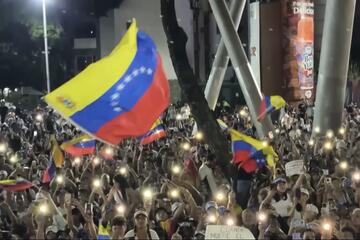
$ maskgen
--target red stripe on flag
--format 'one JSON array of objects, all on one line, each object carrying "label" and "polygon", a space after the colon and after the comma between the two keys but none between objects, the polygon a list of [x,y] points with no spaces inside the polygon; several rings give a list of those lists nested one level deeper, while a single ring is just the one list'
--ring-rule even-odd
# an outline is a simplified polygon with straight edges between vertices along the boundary
[{"label": "red stripe on flag", "polygon": [[65,147],[64,151],[74,156],[80,156],[89,154],[93,154],[95,151],[95,147],[85,148],[78,148],[74,146],[70,146],[66,148]]},{"label": "red stripe on flag", "polygon": [[258,168],[255,160],[251,159],[249,159],[251,153],[248,151],[238,151],[234,153],[234,158],[233,160],[236,165],[241,165],[241,168],[245,170],[246,172],[250,173],[256,171],[257,167]]},{"label": "red stripe on flag", "polygon": [[[158,63],[152,84],[143,96],[131,110],[122,114],[116,118],[102,126],[95,135],[108,142],[114,144],[118,144],[122,139],[134,136],[138,136],[147,132],[155,121],[168,106],[170,98],[169,93],[170,93],[169,88],[168,81],[166,77],[162,66],[160,57],[158,55]],[[149,120],[144,122],[144,119],[148,119]]]},{"label": "red stripe on flag", "polygon": [[164,130],[162,130],[149,136],[143,139],[140,144],[143,145],[147,144],[160,138],[164,137],[166,135]]}]

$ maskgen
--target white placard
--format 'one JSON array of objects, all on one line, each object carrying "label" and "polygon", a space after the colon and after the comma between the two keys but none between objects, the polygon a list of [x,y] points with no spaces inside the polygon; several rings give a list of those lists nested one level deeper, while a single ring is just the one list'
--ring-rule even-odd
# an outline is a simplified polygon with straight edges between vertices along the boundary
[{"label": "white placard", "polygon": [[248,228],[240,227],[236,226],[216,225],[209,225],[206,227],[205,238],[206,239],[247,239],[251,240],[253,239],[255,240],[255,238]]},{"label": "white placard", "polygon": [[286,176],[290,177],[294,175],[298,175],[304,173],[304,161],[302,160],[296,160],[289,162],[286,165],[285,163],[285,168]]}]

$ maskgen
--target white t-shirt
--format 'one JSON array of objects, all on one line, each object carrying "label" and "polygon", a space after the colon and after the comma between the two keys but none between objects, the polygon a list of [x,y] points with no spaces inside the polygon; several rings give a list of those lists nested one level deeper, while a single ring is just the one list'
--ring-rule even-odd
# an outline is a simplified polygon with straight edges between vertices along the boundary
[{"label": "white t-shirt", "polygon": [[286,200],[281,199],[281,200],[276,202],[273,198],[271,202],[272,207],[274,207],[276,211],[279,215],[279,216],[284,217],[288,217],[290,216],[290,212],[292,208],[293,204],[292,202],[289,194],[287,194],[287,196]]},{"label": "white t-shirt", "polygon": [[205,180],[205,178],[206,178],[210,187],[211,192],[214,193],[217,191],[217,186],[214,175],[212,169],[207,166],[207,165],[203,163],[200,167],[199,170],[199,174],[201,181]]},{"label": "white t-shirt", "polygon": [[[137,235],[136,237],[134,231],[134,229],[133,229],[129,231],[125,234],[124,238],[126,239],[128,238],[132,238],[135,236],[135,238],[136,240],[138,239]],[[159,236],[157,234],[154,230],[150,229],[150,233],[151,237],[152,240],[159,240]]]}]

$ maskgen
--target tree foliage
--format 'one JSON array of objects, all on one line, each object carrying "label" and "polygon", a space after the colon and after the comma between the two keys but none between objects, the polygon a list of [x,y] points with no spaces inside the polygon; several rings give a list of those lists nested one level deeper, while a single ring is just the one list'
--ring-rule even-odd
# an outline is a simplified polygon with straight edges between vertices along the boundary
[{"label": "tree foliage", "polygon": [[161,11],[164,29],[168,42],[170,54],[173,64],[182,92],[190,106],[193,115],[200,130],[204,132],[204,138],[214,152],[225,174],[229,177],[230,169],[229,170],[231,155],[229,154],[227,141],[224,135],[220,133],[220,128],[217,123],[213,113],[209,108],[203,92],[199,85],[192,68],[190,66],[186,52],[186,44],[188,39],[186,34],[182,27],[178,25],[174,4],[174,0],[161,0]]}]

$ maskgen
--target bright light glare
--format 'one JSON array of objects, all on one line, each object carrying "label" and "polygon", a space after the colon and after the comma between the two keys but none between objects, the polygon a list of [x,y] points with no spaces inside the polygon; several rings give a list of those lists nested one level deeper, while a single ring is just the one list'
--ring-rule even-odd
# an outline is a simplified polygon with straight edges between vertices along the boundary
[{"label": "bright light glare", "polygon": [[315,127],[314,129],[315,133],[320,133],[320,127]]},{"label": "bright light glare", "polygon": [[258,219],[260,222],[264,222],[267,218],[267,215],[264,213],[259,213],[258,215]]},{"label": "bright light glare", "polygon": [[181,167],[177,165],[176,165],[172,167],[172,172],[175,174],[179,174],[181,171]]},{"label": "bright light glare", "polygon": [[80,157],[76,157],[75,159],[74,157],[74,162],[77,166],[78,165],[81,163],[81,158]]},{"label": "bright light glare", "polygon": [[225,195],[221,192],[220,192],[216,194],[216,200],[219,201],[223,201],[225,199]]},{"label": "bright light glare", "polygon": [[190,150],[190,146],[191,147],[189,143],[185,142],[187,143],[183,143],[182,148],[183,146],[183,149],[187,151]]},{"label": "bright light glare", "polygon": [[201,132],[197,132],[195,136],[196,139],[198,140],[202,140],[203,138],[203,133]]},{"label": "bright light glare", "polygon": [[332,130],[328,130],[326,134],[327,138],[331,138],[335,135],[334,134]]},{"label": "bright light glare", "polygon": [[60,175],[56,177],[56,181],[58,184],[62,184],[64,181],[64,179],[62,175]]},{"label": "bright light glare", "polygon": [[147,200],[152,199],[153,194],[151,190],[150,189],[146,189],[145,191],[144,189],[143,195],[144,199],[149,199]]},{"label": "bright light glare", "polygon": [[346,170],[348,167],[348,163],[346,161],[342,161],[342,163],[341,161],[339,165],[341,169]]},{"label": "bright light glare", "polygon": [[93,164],[95,165],[99,165],[100,163],[100,159],[97,157],[96,156],[93,160]]},{"label": "bright light glare", "polygon": [[243,117],[247,117],[248,116],[247,112],[243,109],[241,110],[240,111],[240,115]]},{"label": "bright light glare", "polygon": [[39,208],[39,212],[44,215],[48,213],[49,209],[48,205],[44,203],[40,205]]},{"label": "bright light glare", "polygon": [[116,209],[119,214],[124,214],[125,212],[125,206],[121,205],[119,205]]},{"label": "bright light glare", "polygon": [[37,121],[43,121],[43,116],[41,114],[37,114],[35,118]]},{"label": "bright light glare", "polygon": [[3,153],[7,151],[7,147],[6,144],[2,143],[0,145],[0,152]]},{"label": "bright light glare", "polygon": [[213,223],[217,222],[215,221],[217,220],[215,215],[210,215],[208,218],[208,222]]},{"label": "bright light glare", "polygon": [[353,175],[353,180],[358,182],[359,180],[360,182],[360,172],[355,172]]},{"label": "bright light glare", "polygon": [[113,155],[114,152],[112,148],[111,147],[107,147],[105,150],[105,153],[108,155]]},{"label": "bright light glare", "polygon": [[9,160],[10,160],[11,163],[15,163],[18,162],[18,159],[16,155],[12,155]]},{"label": "bright light glare", "polygon": [[344,135],[346,131],[345,128],[343,128],[343,127],[339,129],[339,134]]},{"label": "bright light glare", "polygon": [[325,231],[330,231],[332,227],[330,223],[324,223],[323,226],[322,226]]},{"label": "bright light glare", "polygon": [[327,150],[331,150],[333,147],[332,142],[328,141],[324,143],[324,148]]},{"label": "bright light glare", "polygon": [[179,191],[175,189],[173,189],[172,191],[171,189],[170,196],[173,198],[178,198],[179,196]]},{"label": "bright light glare", "polygon": [[93,185],[96,189],[97,188],[101,187],[101,181],[98,179],[96,179],[93,181]]},{"label": "bright light glare", "polygon": [[120,174],[122,175],[126,175],[127,171],[126,167],[121,167],[119,171]]},{"label": "bright light glare", "polygon": [[233,219],[232,218],[228,218],[230,219],[227,219],[226,224],[229,226],[233,226],[235,223]]},{"label": "bright light glare", "polygon": [[309,143],[310,146],[313,146],[315,143],[313,139],[310,139],[308,143]]}]

